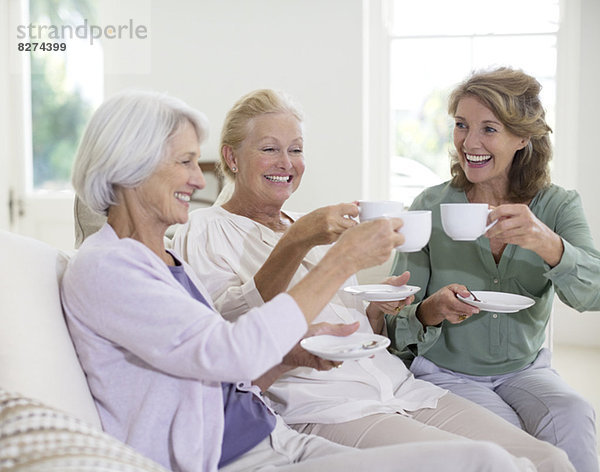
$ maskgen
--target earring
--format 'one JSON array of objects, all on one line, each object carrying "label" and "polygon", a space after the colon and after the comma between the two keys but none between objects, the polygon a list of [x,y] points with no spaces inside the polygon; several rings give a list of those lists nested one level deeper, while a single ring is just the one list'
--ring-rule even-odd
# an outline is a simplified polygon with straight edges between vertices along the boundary
[{"label": "earring", "polygon": [[234,166],[231,168],[232,172],[236,173],[238,169],[236,168],[238,167]]}]

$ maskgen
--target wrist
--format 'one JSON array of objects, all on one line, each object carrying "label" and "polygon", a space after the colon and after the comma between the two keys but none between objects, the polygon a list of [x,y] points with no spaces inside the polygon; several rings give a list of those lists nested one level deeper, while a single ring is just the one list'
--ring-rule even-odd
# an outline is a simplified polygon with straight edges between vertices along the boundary
[{"label": "wrist", "polygon": [[373,321],[377,321],[384,317],[384,312],[371,302],[367,307],[365,311],[368,319]]},{"label": "wrist", "polygon": [[372,304],[370,304],[365,311],[368,320],[375,335],[376,334],[383,334],[386,326],[384,315],[386,313],[377,307]]},{"label": "wrist", "polygon": [[302,231],[302,227],[295,222],[286,232],[280,241],[285,241],[287,246],[291,249],[299,252],[305,254],[316,245],[313,240],[315,235]]},{"label": "wrist", "polygon": [[431,306],[431,302],[428,298],[419,303],[417,306],[415,314],[417,318],[425,328],[428,326],[436,326],[440,324],[444,320],[443,316],[437,316],[432,313],[434,313]]},{"label": "wrist", "polygon": [[551,241],[550,247],[547,252],[547,257],[542,256],[545,262],[552,268],[559,264],[562,258],[564,251],[564,246],[563,241],[561,237],[555,233],[553,233],[552,243]]},{"label": "wrist", "polygon": [[284,359],[281,364],[280,364],[274,368],[276,373],[276,378],[278,378],[282,375],[291,370],[295,368],[297,366],[290,365],[285,363],[285,359]]},{"label": "wrist", "polygon": [[286,372],[292,369],[292,367],[287,366],[281,363],[272,368],[260,377],[252,382],[252,384],[258,386],[261,392],[265,392],[278,378]]},{"label": "wrist", "polygon": [[360,270],[356,260],[350,253],[350,251],[345,251],[337,244],[332,246],[321,260],[321,263],[335,273],[342,277],[342,282],[346,280]]}]

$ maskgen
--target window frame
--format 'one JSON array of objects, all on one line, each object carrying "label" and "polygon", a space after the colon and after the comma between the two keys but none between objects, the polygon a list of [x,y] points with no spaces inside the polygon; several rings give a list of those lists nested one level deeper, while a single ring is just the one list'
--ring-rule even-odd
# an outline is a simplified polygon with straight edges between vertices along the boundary
[{"label": "window frame", "polygon": [[[389,163],[394,148],[390,99],[391,82],[390,71],[390,59],[391,42],[397,38],[414,38],[414,35],[393,35],[391,28],[391,16],[392,0],[363,0],[364,16],[363,26],[364,34],[364,106],[363,125],[365,145],[363,155],[363,198],[386,200],[390,198]],[[576,149],[576,134],[578,106],[579,53],[580,47],[578,35],[580,0],[567,1],[560,0],[559,7],[560,14],[556,45],[556,84],[554,144],[553,174],[557,184],[572,187],[576,184],[576,167],[562,158],[566,149]],[[524,33],[499,33],[494,36],[518,36]],[[459,35],[448,35],[428,35],[428,37],[459,37]],[[462,37],[490,36],[474,33]],[[535,32],[526,36],[549,35]]]}]

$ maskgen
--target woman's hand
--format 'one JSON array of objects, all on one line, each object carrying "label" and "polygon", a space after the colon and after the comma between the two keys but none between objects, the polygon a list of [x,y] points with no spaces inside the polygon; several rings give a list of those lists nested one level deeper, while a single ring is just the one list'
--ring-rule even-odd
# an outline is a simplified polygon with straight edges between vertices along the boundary
[{"label": "woman's hand", "polygon": [[[303,349],[299,342],[285,355],[281,363],[272,368],[260,377],[252,382],[259,387],[262,392],[266,391],[280,376],[296,367],[310,367],[320,371],[326,371],[340,366],[343,362],[327,360],[314,355]],[[332,324],[324,322],[311,325],[303,338],[319,335],[347,336],[355,332],[359,328],[359,323],[355,322],[350,324]]]},{"label": "woman's hand", "polygon": [[488,221],[499,220],[496,224],[486,232],[485,236],[493,240],[499,241],[503,244],[514,244],[537,253],[552,268],[560,262],[564,250],[562,239],[535,216],[526,204],[505,204],[494,208],[488,217]]},{"label": "woman's hand", "polygon": [[316,245],[328,244],[337,240],[341,234],[350,228],[358,224],[349,217],[358,215],[358,206],[350,202],[350,204],[341,204],[320,208],[300,218],[290,226],[281,238],[263,265],[255,275],[254,279],[256,287],[265,302],[287,289],[294,275],[308,252]]},{"label": "woman's hand", "polygon": [[[404,307],[410,304],[414,301],[414,296],[411,296],[403,300],[399,300],[380,302],[371,302],[366,309],[366,313],[374,333],[378,334],[382,334],[385,325],[384,314],[390,314],[397,313]],[[410,277],[410,273],[407,271],[400,275],[387,278],[383,283],[395,286],[401,286],[406,285]]]},{"label": "woman's hand", "polygon": [[311,269],[306,276],[293,287],[288,292],[294,299],[302,311],[308,323],[311,324],[314,319],[328,303],[344,281],[361,269],[381,264],[390,258],[393,248],[404,243],[404,236],[397,231],[402,225],[402,220],[398,218],[389,218],[370,221],[355,226],[345,231],[338,240],[327,252],[318,264]]},{"label": "woman's hand", "polygon": [[323,245],[335,242],[344,231],[359,224],[351,218],[358,216],[358,208],[356,204],[352,203],[342,203],[340,204],[323,207],[313,211],[303,216],[293,223],[288,230],[288,237],[293,237],[299,244],[303,244],[311,248],[317,245]]},{"label": "woman's hand", "polygon": [[463,302],[455,296],[458,294],[465,298],[471,295],[464,285],[456,284],[452,284],[442,288],[423,301],[419,306],[417,310],[417,317],[425,327],[437,325],[446,320],[453,324],[461,323],[474,314],[480,313],[478,308]]},{"label": "woman's hand", "polygon": [[[327,370],[340,366],[343,362],[327,360],[312,354],[302,348],[299,342],[284,357],[282,363],[285,366],[290,368],[301,367],[310,367],[320,371]],[[310,325],[308,330],[304,338],[321,335],[347,336],[355,332],[359,328],[359,323],[355,322],[350,324],[332,324],[324,322]]]},{"label": "woman's hand", "polygon": [[339,267],[348,266],[348,276],[363,269],[384,263],[389,259],[394,248],[403,244],[405,240],[403,234],[398,232],[404,222],[399,218],[383,218],[364,222],[348,230],[342,234],[338,241],[328,252],[325,258],[335,258]]}]

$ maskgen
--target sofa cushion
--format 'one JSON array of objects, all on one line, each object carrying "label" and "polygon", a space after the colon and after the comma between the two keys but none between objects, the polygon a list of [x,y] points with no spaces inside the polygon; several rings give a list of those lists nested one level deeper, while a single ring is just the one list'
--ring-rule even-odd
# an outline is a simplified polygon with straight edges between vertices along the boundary
[{"label": "sofa cushion", "polygon": [[0,256],[2,276],[0,286],[0,386],[10,391],[16,391],[70,413],[100,429],[100,420],[66,327],[59,296],[59,281],[68,260],[67,255],[40,241],[0,230]]},{"label": "sofa cushion", "polygon": [[75,247],[78,248],[88,236],[98,231],[103,226],[107,219],[105,215],[97,213],[90,208],[76,195],[74,202],[75,241]]},{"label": "sofa cushion", "polygon": [[39,402],[0,389],[0,471],[37,472],[64,472],[69,470],[80,472],[106,472],[110,471],[129,472],[167,472],[164,468],[143,456],[114,438],[61,411],[46,406]]}]

